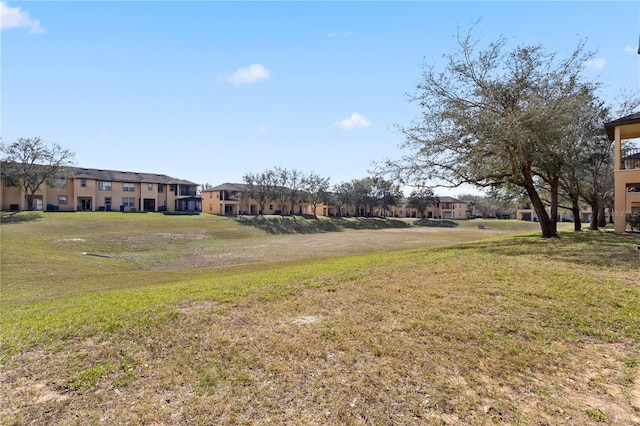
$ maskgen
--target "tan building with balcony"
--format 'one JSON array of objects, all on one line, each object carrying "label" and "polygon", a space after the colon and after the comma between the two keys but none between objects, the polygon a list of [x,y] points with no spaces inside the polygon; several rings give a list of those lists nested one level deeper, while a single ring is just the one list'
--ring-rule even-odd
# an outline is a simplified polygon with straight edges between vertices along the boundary
[{"label": "tan building with balcony", "polygon": [[627,231],[627,215],[634,213],[640,214],[640,148],[623,148],[624,141],[633,139],[640,138],[640,113],[635,113],[607,123],[605,127],[610,141],[614,141],[614,230],[619,233]]},{"label": "tan building with balcony", "polygon": [[[203,212],[216,215],[236,215],[240,214],[257,215],[260,209],[258,202],[248,197],[247,192],[247,185],[239,183],[225,183],[202,191]],[[399,218],[420,218],[422,214],[415,209],[407,208],[407,199],[403,198],[398,205],[389,207],[385,213],[378,207],[374,208],[372,212],[364,211],[356,212],[356,207],[352,205],[347,205],[339,207],[325,204],[319,204],[316,209],[317,216],[366,216],[370,214],[377,216],[388,215]],[[440,197],[440,202],[435,205],[429,206],[425,215],[430,218],[451,219],[468,219],[468,203],[451,197]],[[264,214],[280,214],[283,210],[287,215],[291,208],[290,204],[281,205],[279,201],[271,200],[265,204]],[[313,206],[305,201],[294,205],[293,213],[311,215],[313,214]]]},{"label": "tan building with balcony", "polygon": [[[53,185],[43,185],[34,195],[33,210],[64,211],[96,211],[197,212],[201,211],[201,200],[197,193],[198,184],[160,174],[142,173],[82,168],[72,168],[72,178],[60,180]],[[21,211],[27,208],[26,196],[19,186],[5,178],[0,193],[0,207],[6,211]]]}]

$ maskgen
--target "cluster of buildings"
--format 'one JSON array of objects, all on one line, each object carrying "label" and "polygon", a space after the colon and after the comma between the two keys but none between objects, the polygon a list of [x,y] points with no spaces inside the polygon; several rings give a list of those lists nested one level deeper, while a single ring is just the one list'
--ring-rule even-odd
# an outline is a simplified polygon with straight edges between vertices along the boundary
[{"label": "cluster of buildings", "polygon": [[[235,183],[226,183],[202,191],[203,212],[216,215],[263,214],[291,214],[314,215],[314,206],[310,203],[302,201],[292,205],[288,203],[282,203],[274,200],[265,204],[264,211],[260,212],[260,206],[256,201],[248,197],[248,185]],[[315,214],[319,216],[385,216],[403,218],[421,218],[423,213],[407,206],[408,199],[404,198],[396,206],[390,206],[385,212],[379,207],[373,207],[370,211],[363,207],[359,208],[353,205],[339,206],[328,204],[318,204],[315,208]],[[428,218],[455,219],[465,219],[469,217],[470,213],[466,202],[450,197],[440,197],[440,202],[428,207],[423,216]]]},{"label": "cluster of buildings", "polygon": [[[264,211],[260,212],[259,204],[249,197],[246,184],[225,183],[198,193],[198,184],[186,180],[173,178],[166,175],[83,168],[73,168],[71,178],[61,179],[53,185],[43,185],[35,194],[33,200],[33,209],[41,211],[110,211],[133,212],[202,212],[215,215],[264,214],[281,214],[281,212],[313,215],[314,208],[309,202],[298,202],[293,207],[288,204],[282,205],[274,200],[266,204]],[[376,207],[371,211],[357,210],[355,206],[338,207],[326,204],[316,205],[316,214],[322,216],[364,216],[421,217],[422,213],[407,206],[407,200],[403,199],[400,204],[390,207],[385,213]],[[425,217],[451,219],[466,219],[470,213],[467,203],[450,197],[441,197],[440,202],[428,208]],[[22,188],[8,180],[3,180],[0,195],[0,209],[7,211],[18,211],[27,210],[26,197]]]},{"label": "cluster of buildings", "polygon": [[[33,209],[51,211],[202,212],[215,215],[264,214],[291,213],[324,216],[388,216],[402,218],[416,218],[463,219],[475,217],[475,213],[466,202],[450,197],[440,197],[440,202],[430,206],[424,213],[408,207],[406,199],[384,211],[378,207],[367,210],[353,206],[338,206],[327,204],[314,205],[306,202],[299,202],[293,206],[272,201],[267,203],[261,212],[258,202],[249,197],[246,185],[242,184],[227,183],[198,192],[198,184],[160,174],[141,173],[81,168],[73,168],[71,178],[61,179],[54,185],[44,185],[34,194]],[[614,185],[615,213],[613,219],[615,232],[626,231],[626,215],[635,213],[640,214],[640,150],[624,150],[623,140],[640,138],[640,113],[636,113],[605,124],[610,141],[614,142]],[[27,210],[26,195],[19,185],[7,179],[3,179],[0,190],[0,209],[7,211]],[[516,212],[516,219],[536,221],[535,211],[528,206],[524,206]],[[591,210],[581,211],[581,221],[586,222],[590,221]],[[569,211],[558,216],[560,221],[574,221]]]}]

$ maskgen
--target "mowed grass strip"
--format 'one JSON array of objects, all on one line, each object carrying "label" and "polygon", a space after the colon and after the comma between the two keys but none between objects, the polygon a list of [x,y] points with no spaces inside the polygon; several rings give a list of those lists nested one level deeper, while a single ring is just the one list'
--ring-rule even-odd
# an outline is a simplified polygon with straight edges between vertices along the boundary
[{"label": "mowed grass strip", "polygon": [[327,259],[313,259],[256,267],[191,270],[171,281],[42,300],[6,303],[2,315],[2,422],[8,424],[569,424],[633,424],[639,413],[640,314],[639,263],[635,240],[626,236],[585,232],[547,241],[530,234],[440,248],[424,248]]}]

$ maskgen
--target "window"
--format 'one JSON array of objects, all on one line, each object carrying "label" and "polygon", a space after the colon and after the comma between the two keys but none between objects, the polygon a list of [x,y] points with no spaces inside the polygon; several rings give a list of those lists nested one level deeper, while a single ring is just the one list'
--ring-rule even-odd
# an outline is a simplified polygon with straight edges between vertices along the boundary
[{"label": "window", "polygon": [[134,207],[135,205],[135,199],[130,197],[127,197],[123,198],[123,205],[126,207]]},{"label": "window", "polygon": [[158,184],[158,193],[163,193],[164,191],[164,184]]},{"label": "window", "polygon": [[61,205],[66,205],[68,200],[66,195],[59,195],[58,198],[58,204]]},{"label": "window", "polygon": [[81,187],[86,187],[87,183],[86,179],[82,179],[81,182]]},{"label": "window", "polygon": [[173,184],[169,186],[169,189],[171,192],[175,192],[176,190],[176,185]]},{"label": "window", "polygon": [[132,183],[123,183],[123,191],[126,192],[134,192],[135,190],[135,185]]},{"label": "window", "polygon": [[112,198],[110,197],[105,197],[105,205],[111,205],[112,203]]},{"label": "window", "polygon": [[153,189],[153,184],[151,183],[149,183],[147,187],[148,187],[148,191],[152,191]]},{"label": "window", "polygon": [[109,181],[100,181],[98,187],[99,190],[107,191],[111,191],[111,189],[112,183]]}]

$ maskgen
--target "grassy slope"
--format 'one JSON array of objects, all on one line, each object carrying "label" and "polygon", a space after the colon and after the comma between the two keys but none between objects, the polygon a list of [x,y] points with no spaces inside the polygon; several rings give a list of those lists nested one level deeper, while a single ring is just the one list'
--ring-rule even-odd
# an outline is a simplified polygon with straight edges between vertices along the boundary
[{"label": "grassy slope", "polygon": [[[2,225],[2,419],[4,423],[69,424],[93,423],[236,424],[240,423],[311,424],[541,424],[628,424],[639,415],[640,310],[639,261],[632,238],[600,233],[565,234],[561,240],[543,240],[533,234],[485,240],[456,246],[384,250],[363,255],[250,264],[242,267],[157,269],[157,264],[216,246],[227,247],[240,242],[278,242],[249,227],[233,226],[223,219],[178,217],[180,233],[169,231],[163,216],[114,214],[95,221],[96,216],[47,215],[32,222]],[[471,222],[453,238],[474,240],[489,234],[473,233]],[[118,258],[77,257],[89,243],[95,251]],[[492,222],[490,227],[506,229],[523,223]],[[335,238],[359,235],[336,233]]]}]

